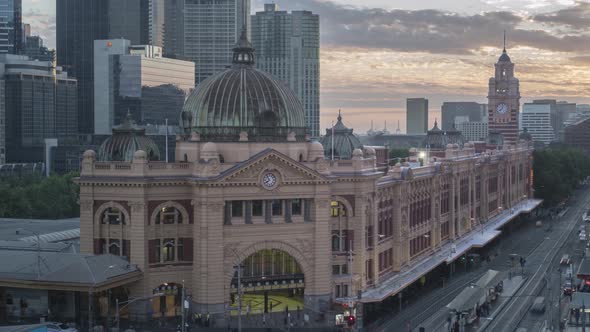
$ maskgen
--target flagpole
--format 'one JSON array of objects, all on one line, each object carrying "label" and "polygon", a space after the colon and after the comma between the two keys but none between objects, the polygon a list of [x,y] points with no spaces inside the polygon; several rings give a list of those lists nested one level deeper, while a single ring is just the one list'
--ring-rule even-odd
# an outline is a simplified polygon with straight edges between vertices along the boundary
[{"label": "flagpole", "polygon": [[331,143],[331,160],[334,161],[334,123],[332,120],[332,124]]},{"label": "flagpole", "polygon": [[168,120],[166,117],[165,122],[166,131],[165,140],[165,150],[166,156],[165,160],[167,164],[169,162],[168,151]]}]

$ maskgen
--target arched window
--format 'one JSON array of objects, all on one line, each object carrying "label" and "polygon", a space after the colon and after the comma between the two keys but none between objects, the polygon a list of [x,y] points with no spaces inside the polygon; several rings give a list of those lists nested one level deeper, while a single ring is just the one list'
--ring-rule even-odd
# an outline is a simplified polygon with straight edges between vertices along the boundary
[{"label": "arched window", "polygon": [[158,224],[179,224],[183,223],[183,219],[182,214],[177,208],[173,207],[162,207],[156,216],[156,220],[155,223]]},{"label": "arched window", "polygon": [[109,207],[103,211],[100,218],[101,222],[101,224],[106,224],[117,225],[121,224],[125,225],[126,224],[125,217],[124,213],[119,209],[115,207]]},{"label": "arched window", "polygon": [[120,244],[118,239],[111,239],[109,242],[109,252],[110,254],[119,256],[121,255]]},{"label": "arched window", "polygon": [[162,250],[162,258],[164,262],[173,262],[175,259],[175,239],[164,239]]}]

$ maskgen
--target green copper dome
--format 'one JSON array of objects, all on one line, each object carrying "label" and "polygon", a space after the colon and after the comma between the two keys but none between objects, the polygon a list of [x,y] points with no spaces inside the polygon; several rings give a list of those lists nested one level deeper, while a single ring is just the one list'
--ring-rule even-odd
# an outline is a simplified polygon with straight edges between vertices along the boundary
[{"label": "green copper dome", "polygon": [[146,152],[148,160],[159,160],[160,154],[158,147],[153,140],[145,135],[145,129],[137,126],[131,118],[130,114],[128,114],[123,124],[112,129],[112,135],[103,142],[98,151],[98,161],[124,161],[129,162],[133,160],[135,152],[139,150]]},{"label": "green copper dome", "polygon": [[306,131],[304,109],[296,94],[282,82],[267,73],[257,70],[254,66],[254,51],[244,32],[235,47],[232,67],[203,81],[195,90],[185,103],[180,119],[181,127],[185,134],[198,133],[202,140],[213,141],[238,141],[242,132],[248,133],[248,141],[286,141],[288,136],[294,134],[297,141],[305,140]]},{"label": "green copper dome", "polygon": [[353,129],[347,128],[343,123],[341,114],[339,110],[338,121],[332,128],[326,128],[326,135],[321,138],[321,142],[324,148],[326,158],[331,159],[332,155],[332,146],[334,150],[334,159],[351,159],[354,150],[362,148],[362,144],[357,136],[353,134]]},{"label": "green copper dome", "polygon": [[456,144],[461,148],[465,145],[465,140],[461,132],[457,130],[453,123],[453,129],[446,131],[442,131],[438,126],[437,120],[436,119],[433,128],[427,132],[427,135],[422,145],[423,148],[438,150],[445,150],[448,144]]}]

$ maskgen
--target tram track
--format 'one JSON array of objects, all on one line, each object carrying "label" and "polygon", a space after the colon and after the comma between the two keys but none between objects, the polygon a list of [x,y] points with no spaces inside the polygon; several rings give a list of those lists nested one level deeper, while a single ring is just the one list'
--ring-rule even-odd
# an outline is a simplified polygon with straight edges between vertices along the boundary
[{"label": "tram track", "polygon": [[[525,225],[525,226],[508,233],[505,238],[500,239],[498,243],[493,245],[491,251],[498,253],[490,263],[484,263],[475,270],[470,271],[468,275],[461,275],[456,277],[444,288],[439,288],[426,295],[417,302],[412,304],[390,320],[378,326],[374,326],[367,329],[369,331],[398,331],[402,325],[406,329],[410,327],[417,329],[420,326],[428,326],[442,320],[441,325],[446,321],[446,315],[442,316],[439,311],[454,298],[468,285],[478,280],[487,270],[491,269],[501,271],[507,271],[507,262],[510,254],[516,253],[524,257],[527,257],[534,253],[543,242],[537,240],[545,236],[545,231],[532,225]],[[521,241],[524,237],[529,241]]]},{"label": "tram track", "polygon": [[[542,257],[542,260],[532,275],[519,290],[494,318],[492,322],[479,331],[511,331],[515,330],[526,315],[526,313],[532,304],[532,296],[538,292],[543,278],[549,269],[558,258],[558,254],[567,243],[567,239],[571,236],[581,216],[590,202],[590,198],[589,191],[586,191],[581,203],[575,206],[575,211],[570,211],[571,213],[563,222],[567,223],[557,241],[547,237],[538,247],[539,250],[543,244],[548,244],[542,248],[548,249],[546,255]],[[535,259],[527,259],[527,264],[534,264]]]}]

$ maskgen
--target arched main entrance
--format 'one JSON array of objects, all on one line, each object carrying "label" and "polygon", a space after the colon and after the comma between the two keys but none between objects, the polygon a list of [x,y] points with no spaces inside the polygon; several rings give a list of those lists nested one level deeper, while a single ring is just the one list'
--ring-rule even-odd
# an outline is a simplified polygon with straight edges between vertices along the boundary
[{"label": "arched main entrance", "polygon": [[153,310],[152,316],[155,318],[172,318],[181,315],[182,288],[182,284],[170,283],[165,283],[153,289],[153,294],[161,294],[158,296],[154,297],[152,302]]},{"label": "arched main entrance", "polygon": [[233,313],[237,313],[239,299],[238,294],[238,269],[240,273],[240,279],[242,290],[242,311],[251,314],[258,314],[276,312],[284,312],[288,310],[303,309],[303,300],[305,281],[303,270],[298,262],[287,252],[277,249],[263,249],[252,254],[242,261],[240,268],[236,267],[230,286],[229,303]]}]

